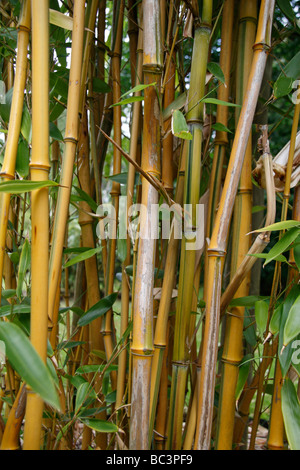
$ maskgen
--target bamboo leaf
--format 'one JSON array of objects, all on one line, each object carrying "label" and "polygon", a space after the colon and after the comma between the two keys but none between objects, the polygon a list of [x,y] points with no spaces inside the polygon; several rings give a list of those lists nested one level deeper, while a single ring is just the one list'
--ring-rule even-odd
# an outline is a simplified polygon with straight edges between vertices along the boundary
[{"label": "bamboo leaf", "polygon": [[171,117],[173,112],[182,108],[185,106],[187,98],[187,93],[185,92],[180,95],[169,105],[163,110],[163,120],[165,121]]},{"label": "bamboo leaf", "polygon": [[229,305],[232,306],[237,306],[246,307],[250,308],[255,306],[255,303],[262,300],[265,300],[269,297],[264,296],[260,296],[250,295],[251,296],[246,296],[233,299],[231,301]]},{"label": "bamboo leaf", "polygon": [[119,428],[114,424],[107,421],[97,419],[93,418],[87,419],[82,419],[81,417],[81,421],[88,427],[96,431],[97,432],[107,433],[118,432]]},{"label": "bamboo leaf", "polygon": [[214,62],[211,62],[207,64],[207,67],[210,73],[212,73],[221,83],[225,84],[225,77],[223,72],[219,64]]},{"label": "bamboo leaf", "polygon": [[177,137],[188,140],[192,140],[192,135],[189,130],[186,120],[182,112],[178,110],[175,110],[172,115],[171,125],[172,133]]},{"label": "bamboo leaf", "polygon": [[87,250],[80,254],[76,256],[66,263],[65,262],[64,268],[69,267],[80,262],[88,259],[100,252],[102,250],[102,246],[100,246],[95,248]]},{"label": "bamboo leaf", "polygon": [[251,363],[250,360],[252,359],[252,355],[248,353],[243,359],[239,366],[239,373],[238,378],[235,395],[236,399],[237,400],[238,400],[246,382],[249,372]]},{"label": "bamboo leaf", "polygon": [[287,437],[291,450],[300,450],[300,405],[295,388],[292,381],[290,379],[286,379],[282,387],[281,394],[282,406],[282,410],[285,428],[286,433]]},{"label": "bamboo leaf", "polygon": [[58,128],[54,123],[50,121],[49,124],[49,134],[52,139],[58,141],[63,141],[64,139],[62,134]]},{"label": "bamboo leaf", "polygon": [[92,394],[94,399],[96,398],[96,394],[94,389],[91,388],[91,384],[88,382],[86,382],[79,385],[76,396],[75,407],[75,413],[77,414],[79,410],[87,399]]},{"label": "bamboo leaf", "polygon": [[294,339],[300,334],[300,314],[299,316],[300,308],[300,295],[299,295],[293,304],[290,310],[284,327],[283,338],[283,345],[286,346]]},{"label": "bamboo leaf", "polygon": [[266,329],[267,320],[268,316],[268,305],[265,301],[261,300],[255,302],[255,314],[256,324],[261,337],[262,336]]},{"label": "bamboo leaf", "polygon": [[98,93],[109,93],[111,90],[110,86],[105,82],[99,78],[97,77],[93,77],[93,81],[92,86],[93,88],[93,92]]},{"label": "bamboo leaf", "polygon": [[300,271],[300,244],[298,244],[294,246],[293,251],[295,262],[299,271]]},{"label": "bamboo leaf", "polygon": [[277,4],[278,6],[286,17],[286,18],[290,20],[292,24],[296,22],[296,17],[293,9],[289,0],[277,0]]},{"label": "bamboo leaf", "polygon": [[29,111],[27,107],[24,107],[22,116],[21,127],[21,132],[24,138],[27,142],[30,142],[31,132],[31,117]]},{"label": "bamboo leaf", "polygon": [[110,108],[117,106],[120,106],[133,103],[133,102],[137,102],[145,100],[143,96],[133,96],[129,98],[127,98],[119,102],[115,103],[111,105],[110,104]]},{"label": "bamboo leaf", "polygon": [[224,124],[220,123],[216,123],[212,125],[212,128],[217,131],[226,132],[232,133],[232,131],[229,131],[231,130],[227,128]]},{"label": "bamboo leaf", "polygon": [[226,106],[233,107],[240,107],[240,105],[233,103],[227,102],[214,98],[204,98],[200,101],[208,104],[213,104]]},{"label": "bamboo leaf", "polygon": [[129,94],[134,93],[136,93],[144,90],[145,89],[156,85],[156,82],[152,82],[154,83],[146,84],[140,84],[134,87],[123,94],[122,93],[121,98],[123,98]]},{"label": "bamboo leaf", "polygon": [[30,245],[28,239],[25,239],[25,241],[22,248],[20,259],[18,274],[18,281],[17,285],[16,294],[19,299],[21,299],[24,280],[26,273],[29,268],[30,264]]},{"label": "bamboo leaf", "polygon": [[274,96],[276,99],[280,98],[287,95],[292,91],[293,87],[293,79],[290,77],[280,76],[274,84],[274,90],[273,88]]},{"label": "bamboo leaf", "polygon": [[30,342],[28,338],[18,326],[12,323],[4,322],[0,322],[0,340],[4,341],[6,349],[6,355],[13,368],[32,389],[36,393],[41,396],[43,400],[51,405],[58,410],[60,410],[60,406],[58,396],[50,373],[46,366]]},{"label": "bamboo leaf", "polygon": [[17,151],[16,166],[16,170],[19,175],[23,178],[26,178],[29,174],[29,149],[27,144],[22,140],[20,140]]},{"label": "bamboo leaf", "polygon": [[279,337],[278,350],[281,353],[278,355],[282,371],[282,375],[285,376],[290,366],[292,358],[293,352],[291,343],[284,348],[283,349],[284,341],[284,332],[285,324],[289,314],[291,308],[297,298],[300,294],[300,285],[294,285],[287,296],[282,304],[282,311],[280,323]]},{"label": "bamboo leaf", "polygon": [[96,203],[89,194],[88,194],[80,188],[76,186],[74,186],[74,188],[79,195],[81,199],[82,200],[88,203],[91,209],[96,213],[97,211],[97,207],[98,207]]},{"label": "bamboo leaf", "polygon": [[275,309],[270,321],[269,328],[269,330],[273,336],[279,332],[281,320],[283,305],[281,304],[280,306]]},{"label": "bamboo leaf", "polygon": [[10,305],[5,305],[1,307],[0,308],[0,317],[3,317],[8,316],[12,314],[25,314],[30,313],[31,309],[30,305],[24,304],[8,304]]},{"label": "bamboo leaf", "polygon": [[277,231],[286,230],[287,230],[291,228],[298,227],[300,228],[300,222],[295,220],[288,220],[286,221],[278,222],[262,228],[256,230],[253,232]]},{"label": "bamboo leaf", "polygon": [[73,28],[73,18],[53,9],[49,9],[49,22],[54,25],[67,30],[72,30]]},{"label": "bamboo leaf", "polygon": [[12,194],[19,194],[36,190],[47,187],[54,187],[59,186],[57,182],[51,181],[38,181],[18,180],[14,180],[12,181],[5,181],[0,183],[0,192],[6,192]]},{"label": "bamboo leaf", "polygon": [[112,306],[116,300],[118,295],[118,293],[113,293],[105,297],[98,302],[86,312],[86,314],[80,318],[78,322],[78,326],[84,326],[88,324],[97,318],[103,315],[112,308]]},{"label": "bamboo leaf", "polygon": [[300,227],[293,227],[284,234],[280,240],[273,246],[269,252],[265,262],[264,265],[265,266],[269,263],[288,249],[293,242],[298,236],[300,232]]}]

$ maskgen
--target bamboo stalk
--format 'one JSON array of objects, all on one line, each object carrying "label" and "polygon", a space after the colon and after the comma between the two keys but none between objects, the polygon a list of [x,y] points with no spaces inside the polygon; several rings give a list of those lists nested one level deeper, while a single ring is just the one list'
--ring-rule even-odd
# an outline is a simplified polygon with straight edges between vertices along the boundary
[{"label": "bamboo stalk", "polygon": [[[126,258],[122,266],[121,309],[121,316],[120,337],[122,337],[128,327],[129,311],[129,304],[130,288],[128,276],[126,272],[126,267],[130,265],[131,257],[131,241],[127,226],[126,253]],[[132,124],[130,146],[130,155],[133,160],[136,161],[139,148],[138,143],[140,135],[141,102],[138,101],[133,104]],[[127,353],[126,349],[119,354],[118,380],[117,385],[116,410],[121,406],[124,395],[126,373]],[[133,203],[135,179],[135,169],[133,165],[129,164],[127,186],[127,214]],[[139,84],[141,79],[142,73],[142,31],[140,31],[137,52],[137,63],[135,85]],[[141,92],[137,92],[134,96],[139,96]],[[140,18],[140,24],[142,24],[142,18]]]},{"label": "bamboo stalk", "polygon": [[[204,112],[203,103],[197,103],[205,94],[205,87],[206,71],[211,31],[212,11],[212,1],[204,1],[201,19],[197,18],[195,24],[195,34],[189,95],[189,107],[187,115],[187,122],[193,137],[188,146],[185,177],[184,204],[191,204],[192,210],[191,225],[197,228],[197,207],[200,196],[201,153],[203,130]],[[186,232],[182,237],[178,294],[175,323],[173,358],[173,366],[167,446],[168,449],[180,449],[182,444],[182,432],[183,410],[185,391],[189,362],[189,353],[186,342],[190,320],[190,316],[193,294],[193,282],[195,269],[196,249],[190,249]]]},{"label": "bamboo stalk", "polygon": [[[38,181],[47,180],[50,168],[49,157],[49,53],[49,1],[32,0],[32,131],[32,154],[30,166],[32,181]],[[31,342],[44,362],[46,362],[47,352],[48,304],[48,269],[49,235],[49,212],[48,189],[44,188],[31,193],[31,217],[32,229],[31,252],[31,319],[30,334]],[[36,450],[40,448],[41,429],[44,404],[40,396],[28,389],[25,419],[24,436],[24,450]]]},{"label": "bamboo stalk", "polygon": [[[121,94],[120,72],[122,44],[124,5],[124,0],[119,1],[117,14],[116,31],[114,39],[114,44],[112,56],[112,74],[113,96],[113,103],[119,102]],[[117,241],[116,236],[108,240],[106,288],[106,295],[113,294],[115,274],[115,264]],[[113,319],[112,310],[109,310],[103,318],[101,331],[103,336],[107,361],[111,359],[114,347],[113,334]],[[115,106],[113,112],[113,118],[114,140],[120,147],[122,142],[121,127],[121,106]],[[111,194],[115,217],[115,225],[117,226],[119,207],[120,184],[113,180]],[[121,173],[121,154],[117,147],[114,145],[113,166],[113,175]],[[116,391],[117,385],[117,373],[111,373],[112,389]]]},{"label": "bamboo stalk", "polygon": [[[135,288],[133,318],[133,329],[131,350],[132,358],[132,387],[130,433],[130,449],[147,449],[149,440],[149,400],[152,356],[153,352],[153,339],[152,335],[153,321],[153,282],[156,242],[147,231],[150,227],[151,208],[152,204],[158,204],[158,193],[148,181],[143,178],[141,202],[145,209],[141,215],[140,230]],[[144,101],[143,141],[142,152],[142,168],[159,178],[160,174],[160,105],[157,93],[161,84],[162,61],[159,2],[155,0],[143,0],[143,17],[148,19],[143,25],[143,68],[145,84],[156,83],[156,87],[150,86],[145,89]],[[143,423],[139,420],[143,415]]]},{"label": "bamboo stalk", "polygon": [[274,4],[274,0],[267,0],[262,2],[261,6],[253,60],[247,90],[242,108],[230,158],[219,208],[209,248],[208,278],[209,282],[207,293],[205,326],[203,344],[202,366],[200,388],[200,398],[198,410],[196,436],[195,440],[197,449],[209,449],[211,441],[211,432],[213,412],[213,403],[219,327],[220,299],[221,295],[222,263],[226,249],[225,245],[230,221],[246,148],[260,88],[267,57],[267,51],[270,46],[270,38]]},{"label": "bamboo stalk", "polygon": [[[8,132],[2,169],[0,174],[1,180],[6,181],[14,179],[18,144],[20,132],[24,99],[24,92],[27,74],[27,53],[29,40],[31,13],[31,7],[30,0],[23,0],[22,9],[18,30],[18,48],[14,86]],[[1,193],[0,198],[0,282],[0,300],[1,298],[3,269],[6,243],[6,236],[9,213],[10,197],[10,193]]]},{"label": "bamboo stalk", "polygon": [[[239,364],[242,358],[242,349],[244,314],[244,307],[235,307],[226,317],[225,339],[222,360],[223,361],[217,438],[216,445],[217,449],[231,449],[234,425],[235,393],[239,370]],[[231,270],[234,273],[248,251],[250,242],[249,232],[251,231],[252,201],[252,182],[251,178],[252,162],[252,144],[250,135],[246,151],[234,210]],[[257,11],[257,0],[240,2],[240,20],[239,43],[240,47],[237,62],[237,104],[242,103],[252,60],[252,46],[255,40]],[[241,297],[249,295],[249,272],[234,296]]]},{"label": "bamboo stalk", "polygon": [[66,124],[66,128],[64,142],[64,152],[62,162],[62,167],[60,184],[54,221],[52,241],[50,254],[49,275],[49,316],[52,322],[54,311],[54,305],[59,282],[66,227],[69,211],[69,203],[72,185],[73,169],[78,139],[78,131],[79,121],[78,117],[79,111],[80,86],[84,28],[84,18],[85,2],[82,0],[77,0],[74,5],[71,61]]},{"label": "bamboo stalk", "polygon": [[20,444],[19,435],[25,413],[26,399],[26,384],[24,383],[20,388],[9,414],[5,427],[1,443],[1,450],[16,450],[20,448]]}]

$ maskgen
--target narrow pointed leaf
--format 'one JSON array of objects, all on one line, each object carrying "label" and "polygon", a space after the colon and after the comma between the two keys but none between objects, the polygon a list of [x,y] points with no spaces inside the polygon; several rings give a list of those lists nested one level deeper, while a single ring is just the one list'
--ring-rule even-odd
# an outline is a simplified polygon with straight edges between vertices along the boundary
[{"label": "narrow pointed leaf", "polygon": [[267,320],[268,314],[268,305],[265,301],[261,300],[260,300],[255,303],[255,318],[257,327],[260,334],[260,336],[262,336],[266,329]]},{"label": "narrow pointed leaf", "polygon": [[32,345],[28,338],[18,326],[12,323],[4,322],[0,322],[0,340],[4,341],[6,348],[6,355],[13,368],[32,389],[36,393],[41,396],[43,400],[59,410],[60,406],[58,396],[50,373],[46,366]]},{"label": "narrow pointed leaf", "polygon": [[91,419],[81,419],[81,420],[85,425],[94,430],[97,432],[106,433],[118,432],[120,430],[119,429],[115,424],[102,420],[90,418]]},{"label": "narrow pointed leaf", "polygon": [[72,30],[73,28],[73,18],[53,9],[49,9],[49,22],[54,25],[67,30]]},{"label": "narrow pointed leaf", "polygon": [[25,276],[28,269],[29,269],[30,263],[30,245],[28,239],[25,239],[25,241],[22,248],[19,265],[18,276],[18,281],[17,285],[16,294],[19,299],[21,298],[23,285]]},{"label": "narrow pointed leaf", "polygon": [[152,82],[154,83],[146,84],[140,84],[134,87],[126,92],[122,95],[121,94],[121,98],[123,98],[129,94],[134,93],[140,92],[141,91],[152,86],[156,85],[156,82]]},{"label": "narrow pointed leaf", "polygon": [[113,305],[117,298],[118,294],[119,293],[113,293],[105,297],[98,302],[86,312],[86,314],[80,318],[78,322],[78,326],[84,326],[88,324],[97,318],[103,315],[112,308]]},{"label": "narrow pointed leaf", "polygon": [[225,79],[224,74],[219,64],[214,62],[211,62],[207,64],[207,67],[210,73],[211,73],[220,81],[224,84],[225,83]]},{"label": "narrow pointed leaf", "polygon": [[295,220],[287,220],[289,221],[284,221],[272,224],[268,226],[256,230],[253,232],[277,231],[286,230],[287,230],[291,228],[298,227],[300,228],[300,222]]},{"label": "narrow pointed leaf", "polygon": [[269,252],[265,262],[264,267],[266,265],[287,250],[294,241],[298,236],[300,232],[300,228],[298,227],[293,227],[285,233],[282,237],[272,248]]},{"label": "narrow pointed leaf", "polygon": [[283,345],[285,346],[288,344],[300,334],[300,295],[299,295],[293,304],[290,310],[284,327],[283,338]]},{"label": "narrow pointed leaf", "polygon": [[0,183],[0,192],[7,192],[11,194],[19,194],[36,190],[47,187],[54,187],[59,186],[57,182],[51,181],[37,181],[17,180],[12,181],[5,181]]},{"label": "narrow pointed leaf", "polygon": [[286,379],[282,387],[281,395],[282,403],[282,409],[285,428],[286,433],[287,437],[291,450],[300,450],[300,405],[294,385],[290,379]]},{"label": "narrow pointed leaf", "polygon": [[86,260],[100,252],[102,250],[102,246],[97,247],[92,249],[90,249],[76,256],[66,263],[65,264],[64,266],[65,268],[71,266],[80,262]]},{"label": "narrow pointed leaf", "polygon": [[201,100],[201,101],[207,104],[213,104],[226,106],[233,107],[240,107],[240,105],[234,103],[228,102],[223,101],[215,98],[205,98]]},{"label": "narrow pointed leaf", "polygon": [[171,126],[172,132],[175,136],[183,139],[192,140],[192,135],[189,130],[186,120],[182,112],[176,109],[173,113],[172,117]]}]

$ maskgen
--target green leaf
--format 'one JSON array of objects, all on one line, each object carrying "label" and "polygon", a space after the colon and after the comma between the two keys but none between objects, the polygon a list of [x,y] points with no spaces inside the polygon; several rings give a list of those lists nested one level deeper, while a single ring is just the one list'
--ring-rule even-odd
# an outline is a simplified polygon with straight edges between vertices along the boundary
[{"label": "green leaf", "polygon": [[180,95],[169,105],[163,110],[163,120],[165,121],[171,117],[173,112],[176,110],[178,110],[184,107],[187,99],[187,93],[185,92]]},{"label": "green leaf", "polygon": [[125,261],[127,254],[127,240],[125,239],[118,239],[117,242],[117,248],[118,256],[120,260],[123,263]]},{"label": "green leaf", "polygon": [[268,314],[268,305],[265,301],[261,300],[258,300],[260,301],[255,302],[255,314],[256,324],[261,337],[264,333],[266,329]]},{"label": "green leaf", "polygon": [[290,20],[292,24],[296,22],[296,17],[293,9],[289,0],[276,0],[278,6],[286,17],[286,18]]},{"label": "green leaf", "polygon": [[279,98],[287,95],[292,91],[293,87],[293,79],[290,77],[280,76],[274,84],[274,88],[273,93],[274,91],[274,97],[278,99]]},{"label": "green leaf", "polygon": [[76,256],[66,263],[65,262],[64,268],[71,266],[80,262],[88,259],[100,252],[102,250],[102,246],[97,247],[92,249],[90,249]]},{"label": "green leaf", "polygon": [[19,143],[17,151],[16,166],[16,170],[19,175],[23,178],[26,178],[29,174],[29,149],[28,144],[25,143],[24,140],[20,140]]},{"label": "green leaf", "polygon": [[140,84],[134,87],[123,94],[122,93],[121,98],[123,98],[129,94],[134,93],[136,93],[144,90],[145,89],[156,85],[156,82],[154,82],[150,84]]},{"label": "green leaf", "polygon": [[52,139],[58,141],[62,141],[64,140],[63,136],[58,128],[54,123],[50,121],[49,124],[49,134]]},{"label": "green leaf", "polygon": [[12,194],[19,194],[36,190],[47,187],[59,186],[57,182],[51,181],[38,181],[18,180],[14,180],[10,181],[5,181],[0,183],[0,192],[6,192]]},{"label": "green leaf", "polygon": [[110,86],[105,82],[99,78],[97,77],[93,77],[93,81],[92,86],[93,88],[93,92],[98,93],[109,93],[111,90]]},{"label": "green leaf", "polygon": [[81,199],[82,200],[88,203],[91,209],[96,213],[98,208],[97,204],[92,198],[92,197],[80,188],[76,186],[74,186],[74,188],[79,195]]},{"label": "green leaf", "polygon": [[264,265],[265,266],[269,263],[288,249],[293,242],[298,236],[300,232],[300,227],[293,227],[287,231],[277,243],[273,246],[269,252],[265,262]]},{"label": "green leaf", "polygon": [[182,112],[178,110],[175,110],[172,115],[171,127],[173,135],[175,135],[175,136],[183,139],[192,140],[192,135],[189,130],[186,120]]},{"label": "green leaf", "polygon": [[223,124],[221,123],[216,123],[212,125],[212,128],[217,131],[226,132],[232,133],[232,131]]},{"label": "green leaf", "polygon": [[208,104],[213,104],[227,106],[236,107],[240,107],[240,105],[233,103],[227,102],[214,98],[204,98],[200,101]]},{"label": "green leaf", "polygon": [[300,244],[296,244],[293,249],[293,251],[295,262],[299,271],[300,271]]},{"label": "green leaf", "polygon": [[21,299],[23,286],[24,281],[26,273],[30,266],[30,245],[28,239],[25,239],[25,241],[22,248],[18,272],[18,281],[17,285],[16,294],[19,299]]},{"label": "green leaf", "polygon": [[300,52],[297,52],[297,53],[284,68],[283,72],[279,75],[282,76],[284,75],[292,78],[295,80],[297,80],[300,76]]},{"label": "green leaf", "polygon": [[224,84],[225,82],[225,77],[223,72],[219,64],[217,63],[211,62],[207,64],[207,68],[211,74],[212,74],[220,81]]},{"label": "green leaf", "polygon": [[255,306],[255,303],[262,300],[266,300],[268,297],[263,296],[249,295],[251,296],[246,296],[238,298],[232,299],[229,305],[232,306],[238,306],[251,308]]},{"label": "green leaf", "polygon": [[283,304],[281,304],[275,309],[270,321],[269,326],[269,331],[270,331],[272,335],[274,335],[278,333],[280,328],[281,319],[283,307]]},{"label": "green leaf", "polygon": [[129,98],[127,98],[119,102],[115,103],[111,105],[110,104],[110,108],[117,106],[120,106],[133,103],[134,102],[139,102],[144,100],[144,97],[142,96],[133,96]]},{"label": "green leaf", "polygon": [[285,376],[290,366],[292,358],[293,352],[292,347],[292,343],[288,344],[283,350],[283,346],[284,340],[283,340],[285,324],[289,314],[291,308],[297,298],[300,294],[300,285],[294,285],[283,302],[282,305],[282,311],[280,324],[279,337],[278,347],[279,355],[278,355],[282,371],[282,375]]},{"label": "green leaf", "polygon": [[30,142],[31,132],[31,116],[27,107],[24,107],[22,116],[21,127],[21,132],[24,138],[27,142]]},{"label": "green leaf", "polygon": [[96,393],[94,392],[96,391],[91,388],[91,384],[87,382],[81,384],[78,388],[76,395],[75,408],[75,413],[77,414],[79,410],[83,405],[84,403],[91,395],[93,392],[93,398],[96,398]]},{"label": "green leaf", "polygon": [[300,334],[300,314],[299,316],[300,308],[300,294],[296,299],[291,308],[288,315],[287,319],[285,323],[283,334],[283,345],[286,346],[294,339]]},{"label": "green leaf", "polygon": [[53,380],[49,371],[44,363],[32,345],[28,338],[18,326],[12,323],[6,322],[0,322],[0,340],[4,341],[6,348],[6,355],[13,368],[32,389],[36,393],[41,396],[42,399],[58,410],[60,410],[60,404]]},{"label": "green leaf", "polygon": [[294,385],[290,379],[286,379],[283,384],[281,392],[282,410],[285,428],[286,433],[287,437],[291,450],[300,450],[300,405]]},{"label": "green leaf", "polygon": [[7,305],[0,307],[0,317],[3,317],[8,316],[12,314],[26,314],[30,313],[31,309],[30,305],[22,304],[11,304]]},{"label": "green leaf", "polygon": [[88,427],[96,431],[97,432],[107,433],[118,432],[119,428],[114,424],[103,420],[95,419],[96,418],[85,419],[81,418],[81,421]]},{"label": "green leaf", "polygon": [[256,230],[253,232],[277,231],[286,230],[296,227],[299,227],[300,229],[300,222],[295,220],[288,220],[286,221],[278,222],[262,228]]},{"label": "green leaf", "polygon": [[252,355],[248,353],[243,359],[239,366],[239,373],[238,378],[235,395],[236,400],[238,400],[246,382],[248,377],[251,364]]},{"label": "green leaf", "polygon": [[118,295],[118,293],[113,293],[105,297],[98,302],[87,311],[86,314],[79,319],[77,324],[82,327],[88,324],[97,318],[103,315],[112,308],[112,306],[116,300]]}]

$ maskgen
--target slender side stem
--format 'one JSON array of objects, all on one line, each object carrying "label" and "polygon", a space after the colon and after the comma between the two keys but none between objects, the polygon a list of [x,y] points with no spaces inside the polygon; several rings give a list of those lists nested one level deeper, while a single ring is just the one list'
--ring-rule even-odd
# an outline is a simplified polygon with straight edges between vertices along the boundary
[{"label": "slender side stem", "polygon": [[[153,339],[152,335],[153,323],[153,293],[156,240],[151,236],[150,229],[153,225],[151,218],[151,207],[158,202],[158,192],[146,179],[142,178],[142,191],[141,202],[144,209],[141,214],[140,227],[140,234],[134,296],[133,325],[132,344],[131,348],[132,358],[132,381],[130,439],[130,449],[147,449],[149,445],[149,415],[151,366],[153,351]],[[144,104],[143,138],[142,155],[142,168],[160,178],[160,104],[158,95],[161,83],[162,61],[160,21],[160,8],[158,0],[143,0],[143,18],[147,19],[143,25],[143,68],[145,84],[157,83],[155,87],[151,86],[145,89]]]},{"label": "slender side stem", "polygon": [[205,326],[203,342],[202,367],[200,384],[196,436],[195,440],[197,450],[210,449],[213,412],[215,377],[219,331],[220,302],[222,282],[222,260],[225,255],[227,235],[235,198],[238,187],[242,166],[257,102],[267,58],[267,51],[270,46],[271,27],[274,8],[274,0],[264,0],[261,5],[259,21],[253,60],[247,89],[234,141],[228,167],[223,191],[209,248],[208,279],[209,279],[207,293]]},{"label": "slender side stem", "polygon": [[26,399],[26,385],[27,384],[23,383],[19,390],[14,403],[10,411],[5,427],[1,443],[1,450],[16,450],[20,448],[20,444],[19,435],[25,413]]},{"label": "slender side stem", "polygon": [[[49,152],[49,26],[49,1],[32,0],[32,131],[32,154],[30,166],[32,181],[38,181],[47,180],[50,171]],[[30,335],[32,344],[44,362],[46,362],[47,354],[48,308],[48,274],[49,240],[49,211],[48,188],[31,192],[31,222],[32,226],[31,255],[31,318]],[[41,431],[44,403],[40,396],[28,389],[24,433],[24,450],[39,450],[41,443]]]}]

